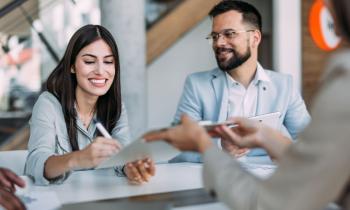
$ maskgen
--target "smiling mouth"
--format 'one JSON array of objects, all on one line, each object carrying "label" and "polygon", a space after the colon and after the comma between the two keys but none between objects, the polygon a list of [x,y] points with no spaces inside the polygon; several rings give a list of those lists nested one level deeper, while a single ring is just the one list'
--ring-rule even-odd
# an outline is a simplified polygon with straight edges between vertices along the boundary
[{"label": "smiling mouth", "polygon": [[218,57],[221,61],[221,59],[224,59],[229,58],[227,57],[233,54],[233,50],[231,49],[217,49],[215,53],[216,53],[217,59]]},{"label": "smiling mouth", "polygon": [[107,79],[89,79],[90,83],[94,86],[98,87],[102,87],[107,83]]}]

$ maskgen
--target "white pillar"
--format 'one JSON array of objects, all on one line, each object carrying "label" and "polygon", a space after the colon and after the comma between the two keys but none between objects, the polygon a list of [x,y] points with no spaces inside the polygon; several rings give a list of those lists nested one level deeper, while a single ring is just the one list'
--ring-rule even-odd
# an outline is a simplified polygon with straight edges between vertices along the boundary
[{"label": "white pillar", "polygon": [[147,119],[146,86],[146,62],[145,58],[146,34],[145,29],[144,0],[100,0],[101,14],[101,24],[111,32],[116,40],[118,46],[119,52],[121,72],[121,80],[123,101],[127,109],[131,134],[132,138],[138,136],[145,131]]},{"label": "white pillar", "polygon": [[294,83],[301,91],[302,67],[302,54],[301,49],[302,45],[301,36],[301,0],[283,1],[285,0],[273,0],[273,44],[274,48],[273,53],[274,69],[280,72],[290,74],[294,77]]}]

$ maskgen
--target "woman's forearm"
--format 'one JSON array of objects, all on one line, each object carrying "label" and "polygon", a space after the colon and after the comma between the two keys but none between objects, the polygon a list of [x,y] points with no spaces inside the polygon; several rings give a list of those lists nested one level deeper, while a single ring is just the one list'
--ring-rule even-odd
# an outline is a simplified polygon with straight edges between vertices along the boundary
[{"label": "woman's forearm", "polygon": [[49,157],[45,163],[44,170],[44,175],[46,179],[53,179],[67,172],[77,168],[77,163],[76,165],[75,157],[77,152],[68,153],[68,154],[53,156]]},{"label": "woman's forearm", "polygon": [[274,159],[278,161],[283,155],[292,142],[288,137],[286,137],[279,132],[274,131],[276,130],[270,129],[267,131],[270,132],[269,137],[270,138],[266,138],[264,142],[263,140],[261,147],[265,149],[272,159]]}]

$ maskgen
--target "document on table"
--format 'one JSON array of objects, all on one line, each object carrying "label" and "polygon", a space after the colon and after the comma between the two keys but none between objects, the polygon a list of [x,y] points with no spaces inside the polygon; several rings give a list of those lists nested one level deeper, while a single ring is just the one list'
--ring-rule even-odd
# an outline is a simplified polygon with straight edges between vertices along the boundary
[{"label": "document on table", "polygon": [[148,142],[144,142],[146,141],[141,138],[135,141],[134,141],[121,150],[120,152],[103,162],[99,166],[95,167],[98,169],[101,168],[107,168],[114,167],[118,165],[123,165],[129,162],[141,159],[148,157],[157,163],[166,162],[179,154],[180,152],[179,150],[167,143],[162,141]]},{"label": "document on table", "polygon": [[35,192],[31,192],[27,194],[22,194],[17,196],[22,200],[22,201],[28,210],[39,210],[37,209],[44,210],[50,210],[57,209],[61,207],[61,204],[55,192],[51,191],[37,191]]}]

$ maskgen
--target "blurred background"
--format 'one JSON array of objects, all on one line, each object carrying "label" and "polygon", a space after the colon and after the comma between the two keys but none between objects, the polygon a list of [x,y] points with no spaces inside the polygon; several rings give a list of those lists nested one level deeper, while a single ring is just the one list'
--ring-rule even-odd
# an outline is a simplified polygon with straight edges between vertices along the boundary
[{"label": "blurred background", "polygon": [[[211,31],[211,19],[207,16],[210,9],[221,0],[52,0],[0,0],[0,150],[26,149],[29,134],[28,123],[33,105],[45,85],[46,79],[61,58],[71,36],[77,29],[86,24],[101,24],[111,31],[117,42],[120,56],[123,100],[127,108],[132,136],[136,137],[148,129],[170,125],[173,118],[186,76],[193,72],[209,70],[217,66],[211,47],[205,38]],[[263,17],[263,40],[260,46],[259,61],[266,68],[293,75],[295,84],[299,88],[309,106],[320,79],[325,61],[329,53],[318,48],[311,39],[308,22],[310,8],[314,0],[246,0],[257,7]]]}]

